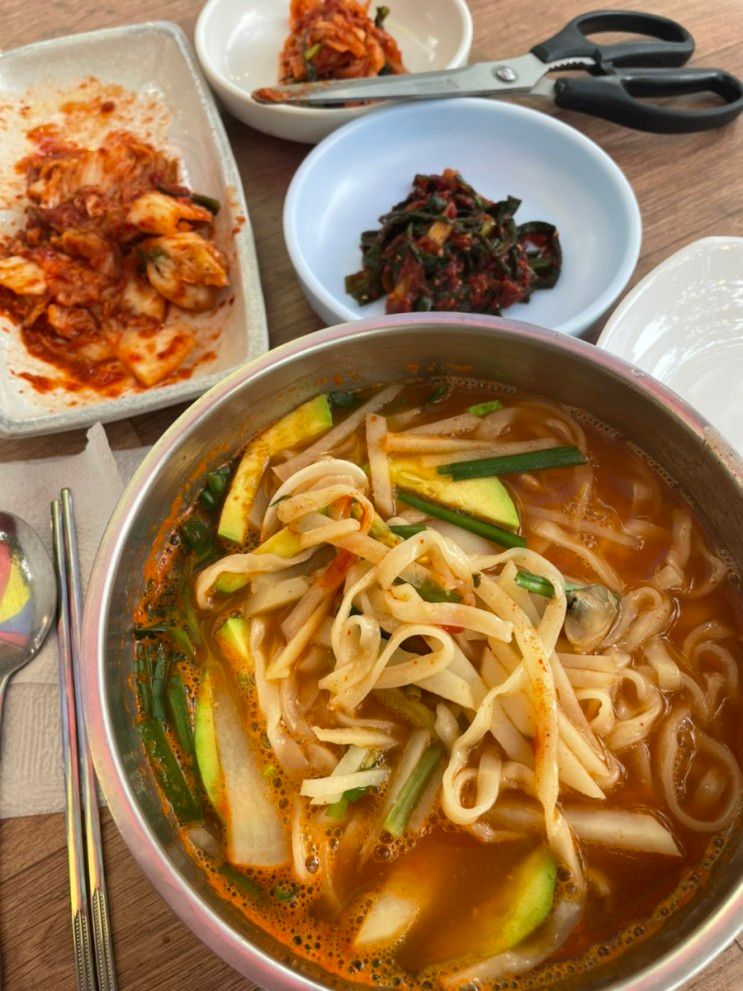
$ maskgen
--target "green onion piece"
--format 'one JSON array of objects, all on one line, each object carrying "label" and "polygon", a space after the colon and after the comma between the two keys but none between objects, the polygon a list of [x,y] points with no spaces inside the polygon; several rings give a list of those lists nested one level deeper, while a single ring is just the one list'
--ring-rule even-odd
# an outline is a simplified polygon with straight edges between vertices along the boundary
[{"label": "green onion piece", "polygon": [[[376,512],[369,530],[369,535],[375,539],[385,544],[390,547],[396,546],[398,542],[394,537],[391,530]],[[358,503],[354,502],[351,508],[351,515],[357,519],[361,519],[363,512],[361,507]]]},{"label": "green onion piece", "polygon": [[347,810],[348,802],[343,795],[338,801],[327,806],[326,811],[327,816],[337,821],[339,821],[343,819]]},{"label": "green onion piece", "polygon": [[425,402],[425,405],[435,404],[443,400],[451,391],[451,385],[448,381],[443,381],[436,386]]},{"label": "green onion piece", "polygon": [[306,76],[307,81],[312,82],[316,81],[318,77],[317,70],[310,57],[308,59],[308,53],[312,50],[309,48],[303,50],[303,59]]},{"label": "green onion piece", "polygon": [[229,467],[224,467],[213,472],[209,472],[206,477],[206,484],[209,491],[216,497],[220,496],[225,492],[231,472]]},{"label": "green onion piece", "polygon": [[386,18],[389,16],[390,8],[386,6],[380,6],[376,8],[376,13],[374,21],[375,27],[381,29]]},{"label": "green onion piece", "polygon": [[262,773],[265,778],[269,778],[274,776],[277,772],[277,769],[275,765],[271,764],[264,769]]},{"label": "green onion piece", "polygon": [[156,658],[152,678],[152,717],[162,723],[166,723],[165,700],[165,691],[170,659],[162,643],[158,643],[156,651]]},{"label": "green onion piece", "polygon": [[322,43],[319,42],[305,49],[303,54],[305,61],[309,62],[318,54],[322,47]]},{"label": "green onion piece", "polygon": [[461,462],[439,466],[437,470],[439,474],[449,475],[456,481],[468,479],[501,475],[585,464],[587,460],[584,454],[575,446],[564,446],[500,457]]},{"label": "green onion piece", "polygon": [[170,629],[169,625],[161,624],[154,624],[148,627],[143,627],[135,626],[130,629],[135,639],[140,640],[152,637],[161,634],[167,634]]},{"label": "green onion piece", "polygon": [[348,409],[356,405],[358,401],[353,392],[340,390],[328,393],[328,400],[331,407],[338,409]]},{"label": "green onion piece", "polygon": [[196,516],[192,516],[181,525],[181,535],[190,549],[201,559],[213,551],[213,537],[210,527],[202,520]]},{"label": "green onion piece", "polygon": [[444,746],[440,743],[436,742],[429,747],[420,759],[410,776],[404,784],[384,821],[383,828],[394,837],[398,838],[403,834],[409,818],[424,789],[444,754]]},{"label": "green onion piece", "polygon": [[188,707],[186,687],[180,674],[174,674],[169,677],[167,685],[167,697],[168,707],[176,737],[183,753],[193,762],[194,757],[193,732]]},{"label": "green onion piece", "polygon": [[221,208],[220,201],[207,195],[193,192],[190,196],[191,201],[195,204],[203,207],[214,215],[218,214]]},{"label": "green onion piece", "polygon": [[168,624],[154,624],[148,627],[133,627],[131,633],[138,640],[146,639],[160,635],[165,635],[170,639],[173,646],[181,649],[186,656],[193,658],[195,653],[193,644],[187,632],[176,626]]},{"label": "green onion piece", "polygon": [[521,535],[510,532],[495,525],[447,508],[423,498],[412,492],[400,489],[397,496],[402,502],[427,514],[432,517],[446,521],[484,537],[502,546],[509,547],[522,547],[526,545],[526,540]]},{"label": "green onion piece", "polygon": [[[521,570],[516,573],[515,579],[516,583],[521,587],[531,592],[550,598],[554,596],[555,590],[552,582],[547,579],[525,570]],[[568,597],[583,587],[583,585],[574,583],[566,583],[564,586],[564,591]]]},{"label": "green onion piece", "polygon": [[148,755],[163,792],[170,803],[174,813],[180,822],[187,823],[201,820],[203,816],[200,803],[191,790],[180,766],[170,747],[163,726],[154,719],[149,719],[139,725],[139,731]]},{"label": "green onion piece", "polygon": [[338,801],[328,806],[325,813],[330,817],[336,820],[340,820],[344,817],[349,804],[357,801],[369,791],[369,787],[361,787],[347,790]]},{"label": "green onion piece", "polygon": [[502,403],[497,400],[492,400],[470,406],[467,411],[470,414],[479,417],[484,417],[491,413],[502,409]]},{"label": "green onion piece", "polygon": [[136,650],[136,690],[141,713],[145,718],[150,719],[152,714],[152,697],[151,692],[152,670],[152,661],[150,647],[139,643]]},{"label": "green onion piece", "polygon": [[369,791],[369,785],[364,787],[359,787],[350,789],[345,792],[344,796],[350,804],[357,801]]},{"label": "green onion piece", "polygon": [[225,466],[215,471],[208,473],[206,477],[206,483],[199,496],[201,503],[208,509],[214,509],[220,504],[225,493],[231,472],[229,467]]},{"label": "green onion piece", "polygon": [[272,894],[279,902],[287,903],[293,902],[296,897],[298,892],[296,886],[290,885],[286,887],[280,886],[273,887]]},{"label": "green onion piece", "polygon": [[214,496],[208,488],[204,488],[199,495],[199,500],[204,507],[208,509],[215,509],[217,502]]},{"label": "green onion piece", "polygon": [[419,533],[426,529],[426,525],[422,522],[417,524],[410,524],[390,525],[389,527],[390,531],[401,538],[406,539]]},{"label": "green onion piece", "polygon": [[462,598],[458,593],[446,590],[430,579],[426,579],[414,586],[422,599],[427,602],[434,603],[462,603]]},{"label": "green onion piece", "polygon": [[543,596],[549,598],[553,598],[555,591],[552,582],[545,578],[524,570],[519,570],[514,578],[517,585],[526,590]]},{"label": "green onion piece", "polygon": [[252,899],[258,899],[264,896],[264,890],[253,880],[229,864],[223,864],[219,872],[241,893]]},{"label": "green onion piece", "polygon": [[422,702],[411,698],[399,688],[390,688],[386,689],[374,689],[373,694],[374,698],[389,712],[394,716],[399,718],[415,728],[422,728],[432,732],[434,728],[435,720],[434,713]]}]

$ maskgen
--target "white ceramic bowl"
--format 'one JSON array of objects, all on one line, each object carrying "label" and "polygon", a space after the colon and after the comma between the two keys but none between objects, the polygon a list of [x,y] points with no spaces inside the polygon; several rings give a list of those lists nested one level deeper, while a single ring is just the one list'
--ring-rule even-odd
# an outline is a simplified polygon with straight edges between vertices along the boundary
[{"label": "white ceramic bowl", "polygon": [[[315,143],[337,128],[368,112],[369,106],[324,109],[258,104],[250,98],[250,93],[257,88],[275,85],[278,81],[279,55],[289,31],[289,0],[209,0],[198,18],[195,34],[197,56],[210,83],[231,113],[240,120],[270,135],[300,142]],[[453,68],[466,64],[472,41],[472,19],[465,0],[390,0],[390,14],[384,25],[400,46],[405,66],[412,72]]]},{"label": "white ceramic bowl", "polygon": [[378,217],[406,196],[415,173],[438,173],[448,167],[457,169],[477,191],[492,199],[503,199],[508,193],[523,200],[516,221],[545,220],[557,226],[563,251],[563,270],[554,289],[535,291],[529,303],[509,307],[505,315],[575,335],[586,331],[618,297],[635,267],[641,243],[641,217],[632,189],[620,169],[598,146],[576,130],[547,115],[519,106],[479,98],[408,104],[379,110],[331,135],[307,156],[292,180],[284,206],[284,236],[291,259],[309,303],[328,325],[384,313],[384,299],[361,308],[344,290],[344,277],[361,268],[360,235],[364,230],[378,228]]},{"label": "white ceramic bowl", "polygon": [[598,342],[600,346],[638,366],[671,388],[706,417],[743,456],[743,267],[743,237],[708,237],[686,245],[650,272],[627,296],[611,316]]}]

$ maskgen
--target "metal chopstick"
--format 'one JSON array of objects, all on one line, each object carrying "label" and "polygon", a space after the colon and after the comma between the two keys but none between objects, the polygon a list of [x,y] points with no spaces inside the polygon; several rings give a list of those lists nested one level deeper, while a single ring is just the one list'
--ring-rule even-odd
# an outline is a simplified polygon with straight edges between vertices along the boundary
[{"label": "metal chopstick", "polygon": [[74,674],[78,737],[88,875],[88,889],[93,942],[99,991],[116,991],[117,987],[103,860],[99,811],[95,778],[88,747],[82,701],[79,648],[82,611],[82,594],[72,494],[66,487],[61,494],[62,516],[67,573],[71,631],[72,665]]},{"label": "metal chopstick", "polygon": [[68,589],[61,507],[59,500],[52,502],[52,520],[54,551],[54,560],[59,592],[59,612],[57,624],[57,636],[60,688],[64,779],[66,802],[66,823],[73,940],[77,985],[78,991],[97,991],[95,965],[90,943],[90,926],[85,865],[85,852],[81,810],[79,751],[76,721],[75,689],[72,656]]}]

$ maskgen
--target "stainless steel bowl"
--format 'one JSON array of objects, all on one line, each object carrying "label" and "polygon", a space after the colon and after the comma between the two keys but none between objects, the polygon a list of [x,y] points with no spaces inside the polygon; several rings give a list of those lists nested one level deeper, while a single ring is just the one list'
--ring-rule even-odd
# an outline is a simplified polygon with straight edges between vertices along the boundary
[{"label": "stainless steel bowl", "polygon": [[[162,526],[176,497],[189,501],[203,472],[221,462],[255,432],[320,389],[369,385],[442,370],[515,384],[590,411],[639,446],[678,482],[716,537],[738,563],[743,561],[743,466],[716,432],[674,394],[634,367],[583,342],[521,324],[486,317],[439,314],[372,319],[328,329],[274,350],[228,377],[189,408],[155,446],[124,493],[111,519],[96,560],[86,600],[83,640],[85,704],[88,732],[97,771],[113,816],[134,857],[173,910],[211,948],[244,975],[271,991],[349,987],[300,959],[249,923],[218,896],[183,850],[171,822],[162,811],[134,723],[130,629],[133,606],[141,592],[144,561],[167,533]],[[698,972],[735,936],[743,917],[743,844],[740,835],[720,859],[706,885],[689,905],[673,914],[658,934],[628,949],[621,957],[570,980],[570,988],[585,991],[668,991]]]}]

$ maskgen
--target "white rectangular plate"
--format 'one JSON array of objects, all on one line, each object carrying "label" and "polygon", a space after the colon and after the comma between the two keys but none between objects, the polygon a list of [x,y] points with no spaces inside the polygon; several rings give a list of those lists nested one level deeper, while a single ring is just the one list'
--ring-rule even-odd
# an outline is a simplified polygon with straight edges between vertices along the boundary
[{"label": "white rectangular plate", "polygon": [[[7,234],[23,224],[25,178],[14,169],[15,163],[33,149],[25,134],[29,129],[53,119],[64,124],[68,139],[95,147],[109,130],[127,129],[174,154],[179,160],[182,180],[191,188],[219,199],[223,206],[215,221],[215,242],[228,256],[231,283],[219,308],[189,319],[197,329],[198,346],[185,364],[191,377],[151,388],[133,388],[112,399],[84,390],[75,393],[59,389],[39,393],[20,373],[54,378],[54,369],[26,352],[13,325],[0,316],[0,436],[30,436],[84,427],[95,422],[125,418],[194,398],[236,367],[268,350],[265,312],[252,232],[238,169],[216,106],[199,72],[185,35],[176,25],[164,21],[102,30],[43,42],[0,54],[0,234]],[[111,98],[115,109],[104,115],[76,109],[73,104]]]}]

